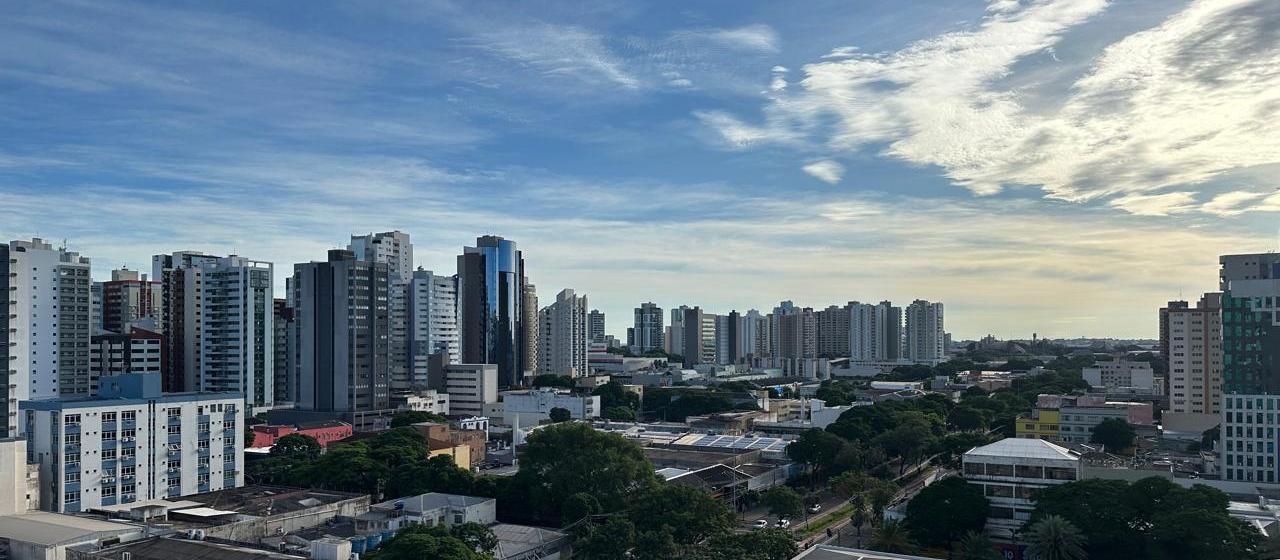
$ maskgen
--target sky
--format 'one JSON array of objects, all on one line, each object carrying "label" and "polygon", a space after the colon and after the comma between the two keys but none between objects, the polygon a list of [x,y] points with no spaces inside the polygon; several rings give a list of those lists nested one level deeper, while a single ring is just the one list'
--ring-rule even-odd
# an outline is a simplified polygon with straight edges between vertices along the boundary
[{"label": "sky", "polygon": [[97,279],[122,265],[149,272],[151,255],[189,249],[273,261],[279,297],[293,263],[318,260],[356,234],[398,229],[412,234],[418,266],[452,273],[456,255],[478,235],[497,234],[518,241],[542,302],[571,287],[608,315],[608,332],[623,337],[636,304],[699,305],[711,312],[771,308],[784,299],[816,308],[853,301],[943,301],[953,337],[1156,337],[1158,306],[1216,288],[1217,255],[1276,250],[1280,234],[1280,6],[1275,0],[898,0],[638,2],[467,1],[135,3],[98,1],[7,1],[0,22],[0,238],[47,238],[92,258]]}]

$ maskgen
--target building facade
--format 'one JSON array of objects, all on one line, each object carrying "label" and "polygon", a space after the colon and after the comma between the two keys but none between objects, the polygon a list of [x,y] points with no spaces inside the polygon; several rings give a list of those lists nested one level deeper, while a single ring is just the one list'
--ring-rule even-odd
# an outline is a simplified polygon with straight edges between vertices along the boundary
[{"label": "building facade", "polygon": [[149,281],[147,275],[128,269],[112,270],[111,281],[101,283],[100,290],[101,327],[105,331],[117,333],[127,333],[132,326],[136,325],[154,331],[158,331],[162,300],[162,290],[160,281]]},{"label": "building facade", "polygon": [[41,508],[66,514],[105,506],[188,495],[243,486],[243,397],[233,393],[195,393],[162,395],[159,374],[127,374],[103,380],[97,397],[62,400],[32,401],[23,405],[29,442],[28,458],[41,466]]},{"label": "building facade", "polygon": [[445,390],[449,397],[449,413],[456,415],[479,416],[484,415],[486,405],[498,402],[498,390],[499,382],[497,364],[446,364],[443,373]]},{"label": "building facade", "polygon": [[572,419],[579,420],[587,420],[599,417],[601,412],[600,396],[576,396],[567,391],[548,388],[540,388],[525,392],[504,394],[502,400],[502,415],[504,423],[510,426],[534,426],[550,418],[550,413],[553,408],[562,408],[568,410]]},{"label": "building facade", "polygon": [[93,336],[92,341],[90,359],[94,377],[100,380],[105,377],[130,373],[147,373],[161,375],[163,368],[164,336],[158,333],[137,327],[132,327],[128,333],[107,333]]},{"label": "building facade", "polygon": [[1276,433],[1275,410],[1280,404],[1280,256],[1274,253],[1251,255],[1227,255],[1220,258],[1222,343],[1223,364],[1222,379],[1222,441],[1221,462],[1223,478],[1227,480],[1261,482],[1280,480],[1277,468],[1280,439]]},{"label": "building facade", "polygon": [[1093,387],[1113,389],[1122,388],[1133,388],[1148,392],[1155,392],[1157,378],[1150,363],[1119,358],[1114,360],[1098,362],[1092,367],[1082,369],[1082,378]]},{"label": "building facade", "polygon": [[526,326],[526,314],[523,308],[526,282],[523,257],[515,242],[495,236],[477,237],[476,247],[465,247],[463,254],[458,257],[458,296],[462,362],[470,364],[489,363],[498,366],[499,383],[505,386],[520,385],[528,366],[525,362]]},{"label": "building facade", "polygon": [[426,386],[429,373],[429,357],[434,354],[444,355],[449,363],[459,363],[461,358],[458,323],[456,277],[439,275],[419,267],[413,274],[409,289],[409,301],[410,345],[409,350],[412,386]]},{"label": "building facade", "polygon": [[388,268],[386,263],[357,260],[351,251],[336,249],[328,251],[328,261],[296,264],[292,284],[296,326],[297,370],[295,374],[298,390],[296,406],[303,410],[339,413],[365,413],[389,409],[390,384],[389,365],[391,358],[389,345]]},{"label": "building facade", "polygon": [[412,377],[410,299],[410,284],[414,276],[413,247],[408,233],[393,231],[352,237],[347,249],[360,261],[386,263],[388,271],[388,309],[390,329],[387,333],[391,361],[388,366],[392,389],[409,389],[412,385]]},{"label": "building facade", "polygon": [[9,302],[11,264],[9,257],[9,248],[7,244],[0,243],[0,294],[5,294],[0,299],[0,440],[16,436],[19,431],[18,412],[20,387],[24,398],[27,388],[25,383],[20,384],[17,369],[10,364],[12,358],[16,360],[17,356],[10,356],[10,312],[11,306]]},{"label": "building facade", "polygon": [[523,291],[522,306],[522,312],[524,316],[525,338],[523,343],[524,351],[524,362],[527,374],[532,374],[540,362],[541,338],[539,319],[539,313],[540,309],[535,284],[526,283]]},{"label": "building facade", "polygon": [[152,259],[152,279],[160,281],[162,291],[159,329],[165,336],[165,356],[163,388],[166,392],[196,391],[200,365],[197,341],[201,339],[200,306],[200,270],[207,266],[216,266],[219,257],[194,251],[181,251],[166,255],[155,255]]},{"label": "building facade", "polygon": [[906,359],[916,363],[935,364],[946,359],[944,320],[944,307],[942,303],[933,303],[923,300],[916,300],[906,308]]},{"label": "building facade", "polygon": [[817,342],[816,351],[818,356],[831,358],[850,357],[851,326],[851,313],[847,307],[841,307],[833,305],[815,313]]},{"label": "building facade", "polygon": [[1184,302],[1171,302],[1162,312],[1162,357],[1167,363],[1167,389],[1170,412],[1218,415],[1221,405],[1223,364],[1221,293],[1206,293],[1193,309]]},{"label": "building facade", "polygon": [[605,343],[606,331],[605,313],[597,309],[592,309],[587,314],[587,338],[590,343]]},{"label": "building facade", "polygon": [[984,531],[993,538],[1010,539],[1028,521],[1035,506],[1034,496],[1037,491],[1052,486],[1080,480],[1082,476],[1082,467],[1079,455],[1045,440],[1033,439],[1008,438],[972,449],[963,455],[962,475],[966,481],[981,487],[990,505],[990,512]]},{"label": "building facade", "polygon": [[571,289],[565,289],[558,294],[555,302],[540,311],[539,336],[541,342],[539,374],[567,375],[573,377],[585,376],[589,373],[587,366],[589,320],[586,295],[579,296]]},{"label": "building facade", "polygon": [[95,387],[90,361],[91,331],[95,323],[91,311],[90,260],[36,238],[29,241],[12,241],[8,247],[8,330],[10,359],[7,365],[9,384],[16,387],[16,398],[33,400],[90,396]]},{"label": "building facade", "polygon": [[630,335],[627,345],[636,353],[644,353],[656,350],[661,350],[665,348],[664,334],[664,318],[662,308],[651,302],[647,302],[634,309],[633,329],[629,331]]}]

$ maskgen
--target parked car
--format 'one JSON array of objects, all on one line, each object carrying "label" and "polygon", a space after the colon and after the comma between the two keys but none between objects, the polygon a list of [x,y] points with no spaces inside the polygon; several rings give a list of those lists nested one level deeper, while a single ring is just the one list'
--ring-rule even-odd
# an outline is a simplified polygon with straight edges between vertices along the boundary
[{"label": "parked car", "polygon": [[757,519],[753,524],[753,529],[764,529],[768,527],[769,523],[767,519]]},{"label": "parked car", "polygon": [[775,525],[778,528],[783,528],[783,529],[787,528],[792,524],[789,520],[784,518],[780,518]]},{"label": "parked car", "polygon": [[809,506],[808,510],[811,514],[820,512],[822,508],[820,503],[815,503]]}]

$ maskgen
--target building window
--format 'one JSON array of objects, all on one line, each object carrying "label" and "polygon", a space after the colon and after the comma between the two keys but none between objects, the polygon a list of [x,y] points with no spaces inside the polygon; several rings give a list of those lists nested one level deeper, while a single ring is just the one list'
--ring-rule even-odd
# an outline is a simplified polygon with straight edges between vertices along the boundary
[{"label": "building window", "polygon": [[102,487],[101,494],[104,498],[116,496],[117,492],[117,488],[113,485],[110,485]]},{"label": "building window", "polygon": [[102,422],[112,422],[116,421],[117,416],[117,412],[103,412],[102,415]]},{"label": "building window", "polygon": [[70,504],[71,503],[79,503],[79,492],[68,492],[64,494],[64,503]]},{"label": "building window", "polygon": [[134,421],[136,418],[136,411],[123,411],[121,415],[122,420],[127,422],[130,421]]},{"label": "building window", "polygon": [[117,455],[116,449],[103,449],[101,456],[102,460],[114,460]]}]

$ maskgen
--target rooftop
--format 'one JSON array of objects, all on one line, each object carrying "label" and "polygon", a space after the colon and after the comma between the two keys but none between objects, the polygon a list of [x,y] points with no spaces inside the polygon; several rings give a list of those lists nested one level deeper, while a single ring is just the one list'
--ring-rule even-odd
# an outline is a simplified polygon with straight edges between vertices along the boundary
[{"label": "rooftop", "polygon": [[374,507],[382,509],[394,508],[395,504],[403,502],[405,510],[413,512],[421,512],[449,507],[469,507],[496,500],[489,498],[439,493],[429,493],[416,496],[407,497],[378,504]]},{"label": "rooftop", "polygon": [[119,545],[91,553],[93,558],[124,560],[126,552],[130,560],[297,560],[305,557],[228,544],[173,538],[152,538]]},{"label": "rooftop", "polygon": [[31,512],[17,515],[0,516],[0,538],[47,546],[82,542],[100,537],[106,537],[133,532],[141,532],[144,528],[120,522],[113,522],[83,517],[45,512]]},{"label": "rooftop", "polygon": [[526,553],[543,546],[560,546],[567,543],[567,534],[559,531],[537,527],[499,523],[489,527],[499,542],[494,556],[499,559],[516,558],[523,557]]},{"label": "rooftop", "polygon": [[1069,460],[1079,460],[1079,456],[1065,448],[1044,440],[1023,438],[1006,438],[990,444],[974,448],[964,454],[965,459],[978,457],[1023,458]]},{"label": "rooftop", "polygon": [[216,491],[184,497],[182,503],[196,502],[200,508],[171,508],[172,513],[185,514],[189,512],[206,513],[211,510],[255,517],[268,517],[352,499],[367,498],[362,494],[313,489],[302,489],[278,486],[254,485]]}]

